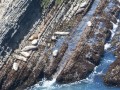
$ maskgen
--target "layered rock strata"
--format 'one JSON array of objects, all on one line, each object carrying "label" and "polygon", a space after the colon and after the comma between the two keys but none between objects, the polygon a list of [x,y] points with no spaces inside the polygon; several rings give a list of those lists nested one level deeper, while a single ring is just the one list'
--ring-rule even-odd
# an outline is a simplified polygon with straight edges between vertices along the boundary
[{"label": "layered rock strata", "polygon": [[[119,13],[119,1],[109,0],[65,0],[59,4],[55,5],[55,0],[49,4],[48,9],[42,13],[42,8],[39,4],[41,0],[27,0],[29,3],[28,7],[25,8],[25,12],[21,14],[19,18],[13,15],[10,15],[17,18],[13,24],[17,23],[18,27],[14,28],[15,24],[13,27],[7,29],[2,38],[1,36],[1,45],[4,49],[1,55],[4,62],[5,63],[1,62],[0,77],[0,90],[21,90],[32,85],[36,83],[44,78],[51,80],[51,79],[56,78],[57,83],[69,83],[81,80],[86,78],[93,70],[95,66],[99,65],[100,61],[104,51],[104,46],[106,41],[110,39],[111,33],[113,26],[112,22],[117,22],[116,19]],[[9,55],[4,53],[6,45],[11,48],[12,52],[11,51]],[[40,23],[36,25],[37,19]],[[8,55],[8,57],[4,60],[5,56]],[[26,4],[19,4],[21,5],[26,6]]]}]

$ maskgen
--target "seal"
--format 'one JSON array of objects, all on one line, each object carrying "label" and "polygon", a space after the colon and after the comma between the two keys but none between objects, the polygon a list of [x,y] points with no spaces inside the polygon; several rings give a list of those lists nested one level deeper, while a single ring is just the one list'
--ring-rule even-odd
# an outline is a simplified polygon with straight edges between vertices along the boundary
[{"label": "seal", "polygon": [[31,43],[33,45],[37,45],[38,43],[38,39],[34,39]]},{"label": "seal", "polygon": [[24,52],[20,52],[20,54],[27,58],[30,57],[31,52],[26,52],[22,51]]},{"label": "seal", "polygon": [[53,34],[60,35],[68,35],[70,33],[68,32],[62,32],[58,31]]},{"label": "seal", "polygon": [[19,60],[25,61],[26,63],[27,59],[27,58],[23,56],[18,55],[14,55],[15,58]]},{"label": "seal", "polygon": [[31,41],[35,39],[38,39],[38,34],[34,34],[28,39]]},{"label": "seal", "polygon": [[14,62],[13,65],[12,69],[16,71],[18,70],[19,64],[20,63]]},{"label": "seal", "polygon": [[26,46],[21,50],[24,51],[28,51],[32,50],[32,51],[37,49],[39,47],[35,46],[31,45],[32,46]]}]

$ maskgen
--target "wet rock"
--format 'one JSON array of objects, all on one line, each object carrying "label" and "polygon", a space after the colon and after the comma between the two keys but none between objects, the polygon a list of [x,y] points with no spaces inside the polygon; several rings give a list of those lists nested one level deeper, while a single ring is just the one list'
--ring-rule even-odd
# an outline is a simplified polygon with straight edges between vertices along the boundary
[{"label": "wet rock", "polygon": [[106,73],[106,75],[105,73],[103,80],[104,78],[104,82],[106,85],[113,86],[119,86],[120,88],[120,46],[119,39],[119,35],[117,35],[120,29],[118,28],[120,28],[118,25],[117,32],[115,32],[115,34],[113,38],[112,37],[111,47],[115,48],[115,51],[113,52],[116,56],[116,60],[110,65]]},{"label": "wet rock", "polygon": [[[48,62],[45,68],[45,72],[44,70],[45,74],[45,77],[47,77],[47,79],[51,79],[53,74],[57,71],[58,66],[64,55],[68,47],[68,44],[67,43],[63,43],[63,44],[60,49],[58,53],[57,58],[56,56],[53,60],[51,59],[50,61],[49,59],[50,62]],[[51,60],[53,61],[52,63]]]},{"label": "wet rock", "polygon": [[81,80],[85,78],[93,71],[94,65],[95,64],[89,63],[89,62],[85,60],[86,61],[82,61],[74,62],[75,64],[68,68],[64,69],[64,71],[62,71],[62,73],[58,76],[56,81],[59,83],[70,83]]},{"label": "wet rock", "polygon": [[[14,72],[14,70],[10,71],[12,70],[8,69],[12,67],[13,59],[12,57],[9,58],[10,64],[8,61],[7,64],[1,69],[0,76],[0,85],[1,85],[0,89],[3,90],[14,90],[14,88],[17,90],[22,90],[36,83],[44,78],[44,77],[48,79],[53,77],[52,76],[56,73],[59,68],[60,65],[64,65],[62,63],[62,61],[66,61],[65,65],[57,78],[57,82],[62,83],[67,83],[71,82],[78,81],[87,77],[93,70],[95,66],[99,64],[101,55],[102,55],[104,48],[105,40],[107,35],[105,34],[104,29],[106,32],[106,27],[100,30],[96,27],[100,26],[97,23],[99,22],[95,22],[91,21],[93,27],[87,27],[81,35],[81,37],[80,41],[75,44],[77,44],[76,48],[72,51],[72,54],[68,57],[64,59],[63,57],[66,51],[66,49],[70,46],[64,43],[60,50],[56,51],[57,53],[54,54],[50,52],[53,48],[53,44],[49,47],[45,47],[48,45],[49,46],[46,41],[45,40],[48,34],[48,32],[51,32],[52,34],[52,29],[56,28],[53,22],[57,20],[58,21],[56,18],[58,15],[59,14],[59,6],[57,9],[55,8],[58,12],[54,15],[53,16],[46,25],[43,25],[40,29],[40,31],[41,33],[39,38],[42,39],[43,37],[43,41],[39,44],[43,44],[44,45],[43,47],[39,46],[37,51],[30,56],[29,61],[28,63],[18,60],[16,61],[20,62],[19,68],[20,69],[16,71],[18,72]],[[27,47],[23,48],[23,52],[31,51],[37,49],[37,47],[33,47],[34,45],[32,46],[26,46]],[[63,32],[57,32],[56,34],[59,35],[67,35],[70,33],[68,32],[64,32],[68,30],[64,29],[64,30],[60,28],[60,30],[61,31]],[[70,11],[68,14],[67,18],[71,19],[75,11],[74,12]],[[38,39],[38,35],[33,35],[28,39],[31,40]],[[23,47],[24,45],[25,47],[24,42],[20,44],[20,48],[21,46]],[[99,30],[99,33],[97,34],[94,33],[97,31]],[[43,29],[41,28],[47,28],[48,30],[49,31]],[[77,10],[78,6],[77,7],[73,9],[76,10]],[[65,42],[69,42],[68,38]],[[26,42],[25,44],[29,43],[28,41],[24,41]],[[27,52],[25,56],[29,56]],[[52,55],[52,54],[56,57],[51,57]],[[62,23],[61,19],[60,18],[60,23]],[[78,4],[76,2],[74,6]],[[66,0],[69,2],[70,2],[70,0]],[[99,15],[96,16],[100,16],[100,13]],[[80,17],[82,18],[81,14]],[[54,31],[59,31],[59,30],[57,30]],[[61,15],[64,16],[64,15],[65,14]],[[40,1],[42,0],[37,0]],[[69,15],[70,12],[70,17]],[[76,16],[75,19],[76,21]],[[82,20],[77,20],[80,21]],[[56,22],[55,25],[56,27]],[[87,42],[90,41],[89,43]],[[31,0],[33,1],[35,0]],[[77,1],[79,0],[75,0]],[[102,0],[104,1],[106,0]]]},{"label": "wet rock", "polygon": [[[102,18],[104,17],[104,12],[101,11],[101,15],[100,13],[93,18],[86,24],[90,27],[86,27],[83,32],[81,36],[80,40],[77,44],[76,48],[75,49],[72,53],[73,54],[69,56],[66,61],[67,61],[63,69],[58,76],[56,81],[59,83],[70,83],[76,81],[78,81],[85,78],[91,73],[95,66],[99,65],[100,61],[100,59],[102,56],[104,52],[104,47],[106,40],[110,38],[111,33],[109,33],[113,26],[112,25],[109,18],[105,17],[106,18]],[[103,23],[102,28],[99,27],[99,23],[101,22]],[[102,6],[100,10],[105,9]],[[101,1],[104,2],[104,0]],[[99,17],[97,16],[100,15]],[[97,13],[97,10],[96,11]]]},{"label": "wet rock", "polygon": [[[104,44],[102,43],[97,43],[96,45],[92,46],[92,50],[89,45],[90,44],[87,44],[83,46],[82,43],[84,43],[80,41],[77,46],[75,50],[72,54],[68,59],[68,61],[64,68],[61,72],[57,78],[57,82],[60,83],[70,83],[72,82],[81,80],[85,78],[91,73],[95,66],[99,64],[100,60],[100,58],[102,55],[104,51]],[[89,56],[88,53],[88,52],[90,52]],[[85,56],[88,55],[88,57]]]},{"label": "wet rock", "polygon": [[[110,65],[106,73],[103,78],[104,82],[106,85],[115,86],[119,86],[120,88],[120,55],[119,57],[120,53],[120,48],[119,37],[119,33],[120,27],[118,26],[120,26],[117,21],[119,21],[119,19],[117,14],[120,14],[120,8],[119,8],[116,6],[120,6],[120,3],[116,1],[113,1],[111,0],[107,7],[109,7],[106,9],[111,8],[110,12],[109,10],[107,10],[111,13],[110,14],[114,16],[114,20],[109,14],[109,19],[111,17],[112,22],[113,26],[113,30],[111,30],[112,34],[111,47],[115,48],[115,51],[113,52],[116,56],[116,60]],[[119,5],[116,5],[117,4]]]}]

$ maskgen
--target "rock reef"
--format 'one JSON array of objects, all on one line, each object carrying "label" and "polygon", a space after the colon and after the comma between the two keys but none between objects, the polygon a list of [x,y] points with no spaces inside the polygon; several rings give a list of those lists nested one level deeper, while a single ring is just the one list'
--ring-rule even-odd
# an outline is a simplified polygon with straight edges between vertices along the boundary
[{"label": "rock reef", "polygon": [[[60,0],[59,4],[56,0],[50,0],[50,2],[44,2],[44,0],[25,0],[27,1],[19,0],[14,0],[8,4],[12,7],[7,8],[5,13],[2,17],[3,21],[0,30],[1,31],[0,44],[0,90],[21,90],[31,86],[35,84],[45,78],[48,80],[56,79],[56,82],[61,84],[66,83],[70,83],[84,79],[91,74],[93,70],[100,62],[104,52],[104,46],[111,37],[113,28],[114,28],[113,23],[117,23],[117,19],[119,19],[120,9],[120,2],[117,0]],[[105,83],[111,83],[115,85],[119,85],[120,76],[119,75],[120,71],[119,64],[119,47],[117,53],[118,59],[110,67],[105,77]],[[111,71],[112,68],[112,73]]]}]

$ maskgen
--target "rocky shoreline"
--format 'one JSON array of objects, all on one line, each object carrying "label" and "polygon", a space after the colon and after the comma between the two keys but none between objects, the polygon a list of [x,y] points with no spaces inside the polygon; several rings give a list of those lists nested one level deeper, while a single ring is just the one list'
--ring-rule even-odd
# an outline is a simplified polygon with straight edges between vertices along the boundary
[{"label": "rocky shoreline", "polygon": [[[36,14],[30,15],[27,14],[34,13],[39,12],[40,9],[42,13],[42,8],[34,11],[34,8],[41,7],[37,3],[41,2],[38,0],[36,4],[34,0],[32,0],[30,5],[25,12],[27,15],[23,15],[18,24],[22,28],[12,30],[17,31],[10,40],[6,43],[6,39],[2,39],[5,41],[3,46],[7,44],[11,48],[13,45],[12,51],[7,59],[3,62],[1,62],[0,77],[0,90],[21,90],[26,88],[40,81],[44,78],[48,80],[53,80],[51,79],[56,78],[56,82],[61,84],[66,83],[70,83],[84,79],[89,75],[90,75],[93,70],[100,62],[104,52],[104,46],[109,39],[110,39],[112,35],[112,31],[114,27],[112,22],[117,23],[117,19],[119,19],[120,10],[119,5],[120,7],[120,2],[117,0],[79,0],[65,0],[59,4],[55,4],[56,0],[52,0],[49,5],[45,12],[42,17],[38,16],[35,20],[40,20],[40,24],[32,31],[29,26],[33,24],[31,18],[35,18]],[[116,53],[118,58],[110,67],[104,79],[105,83],[109,84],[118,85],[119,87],[119,77],[120,79],[119,72],[120,72],[119,65],[119,49],[118,47]],[[27,21],[32,22],[25,27],[26,20]],[[111,73],[115,67],[116,73],[111,74]],[[32,9],[30,13],[26,11]],[[11,42],[16,40],[20,42],[15,42]],[[23,25],[26,29],[26,30],[22,27]],[[25,32],[20,31],[23,29]],[[43,15],[40,12],[39,15]],[[6,57],[6,53],[4,57]],[[119,48],[119,43],[118,46]]]},{"label": "rocky shoreline", "polygon": [[110,43],[110,45],[109,49],[114,51],[111,52],[113,52],[116,58],[116,59],[109,67],[109,68],[104,77],[104,81],[106,85],[113,86],[120,86],[120,62],[119,58],[120,60],[119,53],[120,48],[119,39],[119,30],[120,30],[119,26],[120,26],[119,20],[118,18],[117,23],[114,24],[114,27],[116,27],[116,31],[114,32],[115,34],[112,39]]}]

